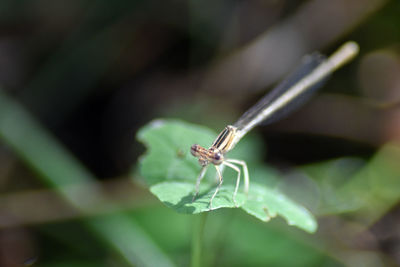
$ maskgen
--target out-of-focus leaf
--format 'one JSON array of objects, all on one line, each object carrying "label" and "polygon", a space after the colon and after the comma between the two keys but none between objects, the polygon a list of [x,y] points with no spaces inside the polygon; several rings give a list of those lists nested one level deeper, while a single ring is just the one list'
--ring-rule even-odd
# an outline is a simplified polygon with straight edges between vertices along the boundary
[{"label": "out-of-focus leaf", "polygon": [[[93,200],[101,198],[99,188],[95,181],[95,177],[78,161],[20,105],[4,93],[0,90],[0,139],[6,143],[28,164],[36,171],[43,181],[53,186],[64,198],[69,204],[84,214],[90,213],[90,205],[83,205]],[[92,231],[120,256],[128,265],[153,266],[175,266],[170,260],[135,222],[132,218],[128,218],[122,211],[109,216],[88,217],[85,222]],[[115,205],[110,201],[108,205]]]},{"label": "out-of-focus leaf", "polygon": [[321,191],[321,195],[320,206],[318,210],[318,214],[327,214],[351,212],[360,218],[360,220],[368,224],[374,223],[397,203],[400,199],[400,164],[400,145],[397,143],[389,143],[382,147],[368,162],[355,158],[344,158],[316,164],[309,165],[301,168],[317,182]]},{"label": "out-of-focus leaf", "polygon": [[64,262],[59,262],[51,263],[41,264],[42,267],[67,267],[71,266],[78,267],[98,267],[107,266],[107,264],[99,261],[100,262],[92,262],[86,261],[88,262],[78,261],[66,261]]},{"label": "out-of-focus leaf", "polygon": [[373,223],[377,220],[395,205],[400,199],[400,147],[399,143],[389,143],[382,147],[374,156],[366,166],[362,169],[347,183],[337,192],[346,201],[354,203],[354,209],[364,222]]},{"label": "out-of-focus leaf", "polygon": [[338,158],[340,159],[331,160],[307,165],[301,168],[304,174],[315,183],[319,190],[319,199],[314,201],[316,202],[315,211],[320,215],[335,214],[354,211],[359,206],[355,198],[344,197],[343,194],[339,194],[340,190],[347,184],[348,184],[357,173],[367,165],[365,161],[359,158]]},{"label": "out-of-focus leaf", "polygon": [[[147,146],[148,152],[141,160],[141,173],[150,187],[150,191],[155,195],[165,204],[178,212],[192,214],[210,211],[209,201],[215,190],[215,173],[214,166],[210,166],[201,185],[199,196],[193,201],[195,182],[200,170],[196,158],[191,155],[189,151],[191,145],[197,143],[206,147],[211,144],[217,133],[202,127],[175,120],[155,120],[138,132],[138,139]],[[315,219],[304,207],[295,203],[272,186],[268,186],[265,184],[273,184],[275,174],[271,170],[255,165],[251,165],[250,174],[251,178],[250,189],[247,200],[243,190],[239,190],[236,199],[236,204],[248,213],[265,222],[279,214],[289,223],[309,232],[315,232],[317,225]],[[225,168],[224,183],[213,201],[212,209],[236,207],[233,198],[235,173]],[[238,155],[258,155],[257,148],[252,152],[250,143],[242,142],[235,149]],[[270,182],[258,182],[264,180]]]}]

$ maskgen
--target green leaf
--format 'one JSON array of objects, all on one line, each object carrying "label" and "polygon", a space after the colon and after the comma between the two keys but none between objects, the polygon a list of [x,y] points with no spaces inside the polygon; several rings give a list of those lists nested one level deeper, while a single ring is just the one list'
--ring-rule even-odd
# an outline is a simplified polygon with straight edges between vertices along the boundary
[{"label": "green leaf", "polygon": [[[167,182],[162,182],[151,187],[150,191],[160,199],[163,203],[179,212],[193,214],[210,210],[209,201],[215,190],[215,186],[213,187],[202,185],[199,195],[192,203],[192,199],[194,195],[194,182]],[[217,195],[214,199],[212,208],[216,209],[225,207],[230,208],[236,207],[232,200],[232,197],[234,189],[234,185],[227,185],[223,184]],[[236,202],[239,206],[244,204],[246,196],[242,193],[238,192],[236,198]]]},{"label": "green leaf", "polygon": [[279,215],[285,219],[289,225],[293,225],[309,232],[314,232],[317,227],[317,223],[311,213],[305,208],[300,205],[295,203],[279,191],[274,189],[268,188],[257,183],[251,183],[249,195],[242,208],[248,213],[263,221],[268,221],[275,216]]},{"label": "green leaf", "polygon": [[[359,209],[361,204],[359,195],[355,194],[355,189],[348,192],[351,194],[343,194],[343,188],[350,184],[360,171],[367,167],[367,165],[365,161],[359,158],[351,158],[340,158],[311,164],[301,167],[301,170],[317,184],[319,191],[318,203],[313,211],[319,215],[323,215],[324,216],[349,212],[353,212]],[[366,180],[364,176],[362,180],[365,184]],[[369,189],[364,191],[369,193],[372,191]]]},{"label": "green leaf", "polygon": [[[217,134],[207,128],[175,120],[155,120],[140,130],[137,137],[147,148],[147,153],[140,159],[140,172],[150,187],[150,191],[169,207],[180,213],[192,214],[210,211],[209,201],[216,188],[216,174],[214,166],[210,165],[201,184],[198,197],[192,201],[195,192],[195,183],[201,168],[196,159],[190,153],[190,147],[195,143],[205,147],[210,145]],[[314,218],[307,209],[295,203],[276,189],[275,185],[278,178],[276,173],[269,168],[260,166],[257,162],[260,157],[262,144],[255,138],[246,138],[238,144],[229,156],[231,158],[242,158],[248,160],[250,175],[250,189],[247,198],[243,191],[243,183],[236,197],[236,206],[232,198],[236,179],[236,173],[226,167],[224,173],[224,182],[213,201],[212,209],[225,208],[234,208],[238,206],[248,213],[263,221],[267,221],[278,215],[282,216],[287,222],[309,232],[315,232],[317,224]]]}]

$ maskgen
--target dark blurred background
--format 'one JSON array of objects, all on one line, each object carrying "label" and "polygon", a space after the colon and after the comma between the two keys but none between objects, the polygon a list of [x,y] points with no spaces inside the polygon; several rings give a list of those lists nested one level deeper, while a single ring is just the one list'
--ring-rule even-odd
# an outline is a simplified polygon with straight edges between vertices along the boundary
[{"label": "dark blurred background", "polygon": [[[270,88],[292,70],[305,54],[315,51],[330,54],[348,39],[360,44],[360,55],[351,63],[335,73],[313,100],[296,113],[273,125],[255,129],[265,141],[265,162],[283,173],[282,189],[291,192],[299,184],[299,200],[310,190],[322,195],[355,178],[349,190],[367,195],[365,204],[381,203],[360,213],[347,210],[325,211],[303,203],[319,218],[320,228],[315,236],[291,229],[282,221],[272,222],[267,226],[230,211],[221,211],[209,225],[222,228],[233,215],[242,227],[256,229],[254,234],[269,232],[265,240],[247,240],[249,248],[226,249],[232,245],[220,241],[213,255],[206,258],[207,266],[291,266],[285,255],[296,252],[301,260],[294,263],[306,266],[400,266],[400,209],[398,201],[400,196],[399,146],[400,130],[400,2],[395,0],[320,0],[298,1],[273,0],[103,1],[1,0],[0,5],[0,190],[0,266],[38,265],[43,266],[153,266],[154,262],[142,260],[140,250],[151,251],[150,259],[160,259],[159,265],[189,265],[191,218],[169,211],[150,195],[135,171],[138,158],[146,149],[134,139],[137,130],[155,117],[178,118],[219,130],[235,120]],[[58,165],[47,160],[55,146],[82,169],[100,191],[92,206],[81,208],[64,189],[65,183],[54,178],[64,170],[73,170],[73,165]],[[133,243],[119,241],[92,220],[101,216],[112,216],[122,213],[131,224]],[[377,174],[377,182],[368,186],[382,189],[379,194],[370,193],[363,183],[371,173]],[[269,257],[263,255],[274,242],[280,243]],[[55,167],[53,171],[36,165],[35,161]],[[382,168],[393,183],[388,185]],[[240,255],[232,263],[230,253]],[[327,179],[329,175],[338,176],[337,180]],[[231,235],[231,242],[242,242]]]}]

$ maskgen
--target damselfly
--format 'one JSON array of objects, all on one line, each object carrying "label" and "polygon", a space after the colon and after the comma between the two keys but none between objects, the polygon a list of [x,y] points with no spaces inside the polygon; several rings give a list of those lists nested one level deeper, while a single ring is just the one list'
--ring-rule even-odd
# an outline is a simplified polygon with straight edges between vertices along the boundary
[{"label": "damselfly", "polygon": [[242,167],[244,175],[244,191],[247,195],[249,188],[249,175],[247,166],[245,161],[236,159],[230,159],[225,157],[226,153],[233,149],[236,144],[252,129],[257,125],[263,122],[268,124],[281,118],[297,108],[317,90],[331,73],[355,57],[359,50],[358,45],[354,42],[347,42],[328,58],[326,58],[318,53],[314,53],[305,57],[298,68],[239,118],[235,124],[226,126],[222,132],[217,137],[209,149],[204,148],[199,145],[195,144],[191,147],[191,154],[197,158],[202,168],[196,182],[196,191],[192,201],[194,201],[199,192],[200,184],[210,163],[215,166],[219,181],[215,191],[210,200],[209,207],[212,208],[212,202],[221,187],[223,180],[222,171],[220,167],[224,165],[231,168],[237,172],[236,184],[233,195],[233,200],[236,206],[236,197],[240,182],[241,171],[240,167]]}]

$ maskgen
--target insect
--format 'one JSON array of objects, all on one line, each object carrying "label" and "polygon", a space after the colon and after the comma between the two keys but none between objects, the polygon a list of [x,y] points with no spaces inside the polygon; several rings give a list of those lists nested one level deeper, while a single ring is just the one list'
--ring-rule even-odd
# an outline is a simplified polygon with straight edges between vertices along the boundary
[{"label": "insect", "polygon": [[318,53],[314,53],[305,57],[299,67],[279,84],[262,98],[257,103],[241,116],[237,122],[232,125],[226,126],[214,141],[210,148],[207,149],[197,144],[192,145],[190,150],[192,155],[198,158],[199,163],[202,167],[196,182],[195,193],[193,200],[198,196],[200,184],[210,163],[215,166],[218,178],[218,184],[214,193],[209,202],[209,208],[212,209],[212,202],[220,189],[223,182],[222,166],[226,166],[232,168],[237,174],[236,184],[233,195],[233,202],[237,207],[236,198],[237,192],[240,184],[241,170],[242,167],[244,178],[244,191],[247,196],[249,188],[249,175],[246,162],[242,160],[226,158],[226,154],[233,149],[238,142],[252,129],[261,123],[271,123],[280,119],[297,108],[307,100],[322,84],[330,74],[348,62],[356,56],[359,50],[357,43],[353,42],[347,42],[328,58]]}]

